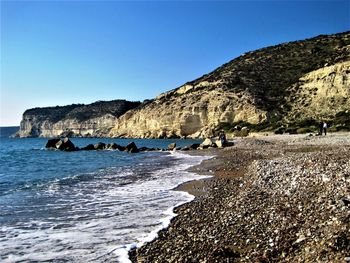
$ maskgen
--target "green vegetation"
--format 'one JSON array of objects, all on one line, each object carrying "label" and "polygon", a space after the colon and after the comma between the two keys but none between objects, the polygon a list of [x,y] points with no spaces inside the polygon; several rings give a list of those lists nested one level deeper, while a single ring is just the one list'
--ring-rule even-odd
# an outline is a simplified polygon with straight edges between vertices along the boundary
[{"label": "green vegetation", "polygon": [[255,132],[260,132],[273,131],[279,127],[279,126],[283,123],[279,121],[275,122],[264,122],[256,124],[252,124],[248,122],[242,121],[238,121],[240,122],[228,123],[220,123],[217,128],[216,130],[220,130],[222,129],[226,132],[234,132],[235,130],[239,130],[244,127],[245,127],[250,130],[248,131]]},{"label": "green vegetation", "polygon": [[[300,134],[307,133],[318,132],[319,126],[319,120],[311,119],[305,119],[287,124],[286,127],[280,127],[275,130],[276,134],[288,133],[293,134]],[[350,131],[350,110],[339,112],[332,118],[321,120],[327,122],[329,128],[328,129],[329,132],[346,131]]]},{"label": "green vegetation", "polygon": [[[288,89],[291,85],[298,82],[300,77],[307,73],[320,68],[350,59],[350,54],[344,51],[347,45],[350,45],[350,32],[345,32],[340,34],[330,35],[321,35],[317,37],[300,41],[291,42],[265,48],[250,52],[236,58],[218,68],[212,72],[204,75],[196,80],[186,83],[194,86],[204,81],[213,82],[220,80],[223,84],[222,87],[226,90],[233,90],[237,92],[246,90],[253,95],[257,107],[263,110],[272,111],[278,111],[281,116],[291,108],[286,100],[292,91]],[[186,93],[190,93],[195,89],[191,89]],[[207,89],[209,87],[202,87]]]},{"label": "green vegetation", "polygon": [[308,128],[298,128],[296,131],[297,134],[301,134],[310,133],[314,132],[316,129]]},{"label": "green vegetation", "polygon": [[[319,126],[319,120],[311,119],[303,119],[301,120],[289,123],[284,123],[281,121],[269,122],[265,122],[257,124],[253,124],[243,121],[232,123],[221,123],[217,126],[216,131],[223,130],[228,133],[237,133],[236,137],[237,136],[243,136],[238,134],[244,126],[251,132],[265,132],[272,131],[276,134],[282,134],[286,133],[291,134],[298,134],[313,133],[318,132]],[[326,120],[321,120],[327,122],[329,128],[328,131],[330,132],[343,131],[350,131],[350,110],[342,111],[336,114],[334,118]]]},{"label": "green vegetation", "polygon": [[250,131],[247,129],[243,129],[241,130],[237,130],[233,132],[234,136],[237,137],[244,137],[248,136]]},{"label": "green vegetation", "polygon": [[[223,129],[227,132],[233,132],[236,126],[247,127],[252,131],[269,131],[296,133],[304,133],[317,131],[319,120],[311,119],[301,119],[300,121],[301,116],[294,116],[297,121],[293,123],[287,123],[284,118],[290,113],[292,103],[299,88],[297,84],[302,76],[310,72],[326,66],[341,62],[350,60],[350,53],[345,51],[350,44],[350,31],[332,35],[321,35],[317,37],[299,41],[291,42],[265,48],[247,53],[234,59],[211,72],[197,79],[185,84],[195,86],[204,81],[212,82],[220,81],[220,85],[204,86],[188,90],[185,95],[189,97],[194,90],[198,91],[202,89],[208,90],[220,88],[224,91],[234,91],[237,95],[241,92],[248,92],[254,99],[253,103],[257,108],[268,112],[270,116],[268,121],[258,124],[252,124],[244,122],[230,123],[220,123],[217,129]],[[341,112],[334,117],[325,120],[331,124],[332,129],[338,130],[340,129],[344,130],[349,129],[349,113]],[[300,102],[305,107],[309,106],[305,96],[304,101]],[[317,89],[313,89],[312,93],[317,92]]]},{"label": "green vegetation", "polygon": [[85,104],[74,104],[66,106],[62,106],[39,108],[35,108],[25,111],[23,115],[29,118],[35,118],[38,122],[47,120],[53,123],[66,119],[76,119],[80,121],[84,121],[89,119],[94,118],[100,117],[106,114],[110,114],[116,117],[120,116],[129,110],[137,107],[142,103],[138,102],[132,102],[124,100],[115,100],[111,101],[98,101],[91,104],[83,105]]}]

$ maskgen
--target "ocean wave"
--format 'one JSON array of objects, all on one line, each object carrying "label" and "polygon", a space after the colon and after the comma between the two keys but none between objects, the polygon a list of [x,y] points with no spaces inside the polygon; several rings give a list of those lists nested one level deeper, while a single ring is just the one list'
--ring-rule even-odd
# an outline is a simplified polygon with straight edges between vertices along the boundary
[{"label": "ocean wave", "polygon": [[[118,262],[123,263],[131,263],[129,256],[129,251],[132,249],[137,248],[142,246],[146,243],[150,242],[157,238],[159,231],[168,227],[172,219],[178,215],[174,211],[174,209],[182,205],[191,201],[196,197],[186,192],[182,192],[176,191],[180,194],[186,199],[170,207],[163,212],[161,217],[156,225],[157,227],[151,231],[148,235],[144,236],[137,242],[126,244],[116,247],[113,253],[118,257]],[[173,189],[183,183],[193,180],[198,180],[212,177],[208,175],[198,175],[190,172],[184,171],[192,166],[199,164],[204,160],[212,158],[214,156],[194,156],[174,151],[176,152],[172,152],[172,155],[180,159],[183,163],[179,166],[177,166],[178,171],[181,171],[190,175],[196,176],[187,180],[185,179],[172,188]]]},{"label": "ocean wave", "polygon": [[191,166],[198,164],[207,157],[190,156],[175,152],[171,154],[152,154],[134,157],[133,164],[99,169],[92,173],[84,173],[53,180],[30,189],[31,196],[27,196],[14,207],[6,207],[9,220],[3,219],[4,223],[1,229],[0,242],[2,249],[0,253],[0,261],[8,262],[21,261],[59,261],[90,262],[113,261],[127,262],[127,252],[133,246],[139,246],[155,238],[159,230],[167,226],[174,215],[173,208],[193,199],[189,194],[171,190],[185,181],[204,178],[184,170]]}]

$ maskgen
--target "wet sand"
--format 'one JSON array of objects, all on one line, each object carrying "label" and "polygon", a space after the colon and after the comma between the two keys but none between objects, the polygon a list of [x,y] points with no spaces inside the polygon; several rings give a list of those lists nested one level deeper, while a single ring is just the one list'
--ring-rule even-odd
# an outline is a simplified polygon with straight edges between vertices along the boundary
[{"label": "wet sand", "polygon": [[131,262],[344,262],[350,261],[350,134],[346,133],[320,137],[295,136],[286,135],[238,139],[233,147],[221,149],[213,149],[192,152],[191,154],[207,154],[214,157],[190,169],[196,173],[214,175],[211,178],[189,182],[179,186],[176,190],[187,191],[196,196],[195,200],[175,209],[178,216],[174,218],[168,228],[160,232],[158,238],[136,250],[130,252]]}]

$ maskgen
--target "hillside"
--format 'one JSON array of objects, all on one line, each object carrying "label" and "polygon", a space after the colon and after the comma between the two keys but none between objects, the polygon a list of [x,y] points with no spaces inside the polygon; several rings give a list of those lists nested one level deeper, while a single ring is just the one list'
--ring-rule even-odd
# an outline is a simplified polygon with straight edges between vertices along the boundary
[{"label": "hillside", "polygon": [[39,108],[29,109],[24,112],[18,135],[20,137],[43,137],[68,136],[97,136],[100,134],[105,134],[113,125],[117,118],[129,110],[134,108],[140,106],[141,102],[132,102],[124,100],[114,100],[112,101],[100,101],[85,105],[83,104],[74,104],[66,106],[62,106]]},{"label": "hillside", "polygon": [[63,135],[80,136],[130,137],[139,138],[205,137],[215,135],[220,128],[231,132],[238,126],[246,126],[253,131],[309,131],[316,129],[318,121],[326,121],[331,124],[333,130],[350,130],[350,31],[332,35],[322,35],[309,39],[281,44],[246,53],[234,59],[211,72],[170,91],[161,94],[153,100],[142,103],[119,100],[107,102],[98,102],[87,105],[71,105],[67,106],[30,109],[23,114],[19,136],[23,137],[32,136],[50,137]]},{"label": "hillside", "polygon": [[273,130],[279,127],[304,127],[305,123],[312,126],[322,119],[347,129],[350,117],[349,109],[350,101],[349,81],[350,67],[350,32],[331,35],[321,35],[314,38],[282,44],[249,52],[223,65],[212,72],[192,81],[188,82],[180,87],[160,95],[152,102],[140,108],[128,112],[118,119],[108,136],[125,137],[158,138],[167,137],[202,137],[211,136],[219,129],[224,128],[231,131],[237,124],[246,126],[254,130]]}]

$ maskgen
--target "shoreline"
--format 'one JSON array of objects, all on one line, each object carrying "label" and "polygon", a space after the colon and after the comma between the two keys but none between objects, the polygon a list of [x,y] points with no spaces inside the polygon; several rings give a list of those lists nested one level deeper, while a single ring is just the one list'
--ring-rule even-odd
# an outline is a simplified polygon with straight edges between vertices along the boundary
[{"label": "shoreline", "polygon": [[188,198],[187,200],[180,202],[169,208],[163,212],[164,217],[160,219],[158,227],[152,231],[144,238],[140,241],[134,243],[126,244],[117,247],[112,251],[117,257],[117,262],[132,262],[130,259],[130,251],[137,249],[154,240],[158,238],[158,234],[162,231],[168,228],[171,222],[178,214],[175,212],[177,208],[182,206],[193,201],[197,196],[189,191],[179,189],[184,185],[190,184],[192,183],[210,179],[207,174],[208,173],[199,174],[191,170],[194,167],[200,166],[202,162],[208,161],[212,157],[208,154],[200,154],[195,152],[191,153],[187,152],[175,151],[168,154],[180,154],[180,158],[184,159],[183,161],[189,157],[200,157],[207,156],[203,159],[199,161],[201,162],[195,165],[191,164],[187,164],[189,167],[179,171],[192,174],[196,178],[193,178],[188,181],[183,182],[168,190],[171,191],[175,191]]},{"label": "shoreline", "polygon": [[[323,234],[332,232],[332,237],[322,239],[317,231],[310,234],[306,229],[312,227],[309,218],[330,224],[328,218],[322,218],[322,214],[334,214],[334,208],[321,201],[318,206],[327,205],[326,211],[319,211],[312,203],[323,197],[326,200],[331,197],[330,189],[339,182],[324,178],[329,185],[325,184],[317,169],[308,171],[321,179],[321,185],[316,179],[317,187],[327,187],[323,196],[318,196],[319,192],[312,190],[312,201],[303,197],[304,192],[294,191],[288,202],[284,200],[283,190],[272,184],[272,189],[255,189],[257,184],[263,184],[266,180],[266,171],[277,169],[281,174],[287,168],[293,170],[299,167],[299,163],[306,164],[319,161],[320,167],[327,173],[327,161],[342,162],[339,172],[344,175],[344,170],[350,166],[344,160],[350,149],[349,133],[344,134],[334,134],[326,137],[290,136],[273,136],[237,139],[235,146],[218,150],[204,150],[193,154],[215,155],[211,159],[202,161],[200,165],[191,167],[189,171],[199,174],[214,174],[212,178],[193,180],[179,185],[174,190],[185,191],[195,196],[193,200],[173,209],[177,216],[173,218],[167,228],[160,230],[156,239],[138,248],[129,251],[129,257],[132,262],[214,262],[289,261],[301,260],[311,262],[310,254],[317,261],[326,258],[335,262],[344,262],[350,256],[344,252],[349,250],[349,224],[340,223],[341,227],[332,226],[328,232],[320,225],[317,230]],[[299,215],[306,223],[295,222],[298,231],[290,229],[295,236],[288,235],[289,224],[283,223],[283,216],[287,218],[294,212],[295,202],[305,202],[304,206],[310,208],[305,213],[299,211]],[[265,224],[264,220],[272,215],[265,210],[272,210],[276,218],[270,218],[272,227]],[[298,181],[300,188],[310,189],[310,185],[305,184],[306,177]],[[339,222],[345,215],[344,206],[338,206]],[[348,196],[342,192],[345,197],[341,197],[342,186],[338,190],[340,202],[346,203]],[[315,240],[321,241],[322,245],[304,241],[313,236]],[[277,204],[270,196],[274,195],[285,202]],[[280,210],[283,204],[289,205],[288,212]],[[331,249],[324,244],[332,241],[335,248]],[[280,179],[280,183],[287,179],[284,173]],[[245,228],[254,228],[259,229],[252,232]],[[328,154],[335,158],[328,160]],[[252,219],[246,216],[251,213]],[[253,219],[257,216],[261,221]],[[296,221],[291,217],[290,222]]]},{"label": "shoreline", "polygon": [[[209,158],[204,160],[199,164],[194,166],[189,167],[186,171],[193,173],[200,176],[204,175],[209,177],[207,178],[200,178],[179,184],[179,185],[172,190],[177,191],[186,192],[194,197],[194,199],[206,193],[208,185],[214,179],[215,175],[211,168],[211,163],[213,159],[217,158],[218,149],[214,148],[213,149],[209,149],[198,151],[191,153],[185,153],[189,155],[202,156],[209,156]],[[194,200],[190,201],[191,202]]]},{"label": "shoreline", "polygon": [[[9,140],[5,143],[13,147],[5,147],[1,149],[15,149],[14,153],[21,152],[23,156],[30,155],[40,156],[34,164],[33,168],[41,167],[46,168],[53,162],[58,163],[63,160],[70,160],[65,163],[69,170],[66,174],[55,169],[52,173],[58,178],[49,178],[50,174],[46,169],[42,169],[43,173],[48,179],[38,187],[34,184],[29,186],[25,190],[29,197],[39,201],[40,205],[33,203],[37,211],[48,211],[47,214],[41,213],[39,218],[29,211],[15,226],[10,220],[6,221],[6,229],[3,240],[4,245],[0,258],[6,261],[26,260],[53,259],[89,261],[112,260],[116,258],[115,250],[138,240],[142,241],[155,228],[160,227],[162,222],[167,225],[173,215],[167,212],[169,207],[177,206],[181,203],[192,200],[192,196],[184,192],[169,191],[182,182],[199,178],[194,174],[185,173],[186,169],[201,162],[205,157],[173,156],[167,152],[144,153],[138,156],[116,152],[89,152],[89,154],[65,154],[55,151],[46,151],[42,149],[42,140],[35,139],[24,146],[19,140],[12,146],[13,142]],[[91,242],[95,243],[88,253],[81,253],[75,246],[83,246]],[[61,213],[55,214],[60,222],[48,217],[56,212],[48,209],[56,209],[57,200],[66,200],[59,204]],[[80,237],[75,233],[83,233],[86,238],[84,242],[75,239]],[[54,240],[58,233],[63,235],[62,242]],[[25,214],[27,206],[32,209],[30,201],[28,206],[23,205],[21,213]],[[38,231],[41,226],[41,222],[45,222],[45,232]],[[37,220],[28,227],[28,218]],[[17,195],[9,198],[16,205]],[[32,246],[25,246],[25,242],[30,242]],[[36,179],[34,172],[29,178]],[[69,239],[65,237],[66,232],[68,236],[74,233]],[[10,211],[16,213],[17,209],[9,210],[3,212]],[[27,233],[22,230],[22,226],[26,227]],[[22,253],[18,253],[17,248],[21,249]],[[77,206],[71,208],[70,203]],[[16,162],[17,158],[10,158]],[[77,165],[71,167],[72,162]],[[50,195],[50,200],[45,198]],[[80,161],[86,159],[86,163]],[[50,249],[42,249],[44,246]]]}]

